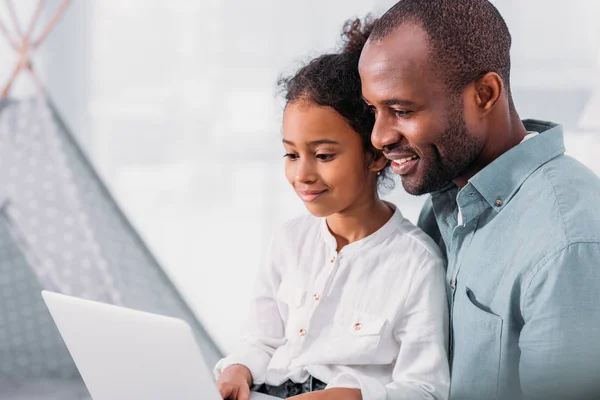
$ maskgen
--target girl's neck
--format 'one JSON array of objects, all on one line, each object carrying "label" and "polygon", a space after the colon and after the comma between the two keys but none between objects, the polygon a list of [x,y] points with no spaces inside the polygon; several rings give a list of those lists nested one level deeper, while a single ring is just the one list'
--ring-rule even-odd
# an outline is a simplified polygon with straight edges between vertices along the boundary
[{"label": "girl's neck", "polygon": [[394,212],[391,206],[390,206],[376,196],[373,198],[357,202],[347,209],[335,214],[330,215],[326,218],[329,229],[336,240],[338,253],[344,246],[362,239],[370,235],[379,229],[390,219]]}]

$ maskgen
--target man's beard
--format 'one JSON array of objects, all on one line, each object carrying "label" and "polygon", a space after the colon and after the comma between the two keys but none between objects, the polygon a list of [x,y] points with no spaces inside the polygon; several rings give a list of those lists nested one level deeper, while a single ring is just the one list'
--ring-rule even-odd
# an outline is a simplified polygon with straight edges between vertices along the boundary
[{"label": "man's beard", "polygon": [[[455,113],[449,122],[449,126],[439,137],[438,143],[431,147],[425,170],[422,171],[422,175],[416,179],[402,178],[402,185],[407,192],[413,195],[420,195],[432,192],[442,188],[461,175],[469,168],[481,153],[483,145],[480,140],[468,132],[462,113]],[[443,149],[444,157],[440,154],[439,149]]]}]

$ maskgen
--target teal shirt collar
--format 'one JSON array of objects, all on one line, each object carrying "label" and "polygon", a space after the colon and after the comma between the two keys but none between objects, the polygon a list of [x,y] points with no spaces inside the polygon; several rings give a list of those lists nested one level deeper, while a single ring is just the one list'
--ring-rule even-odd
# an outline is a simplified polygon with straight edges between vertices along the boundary
[{"label": "teal shirt collar", "polygon": [[[509,202],[527,178],[537,169],[549,161],[565,152],[562,125],[544,121],[529,119],[523,121],[525,128],[529,131],[536,131],[540,134],[514,147],[500,156],[470,179],[467,186],[475,189],[493,209],[500,210]],[[434,198],[450,190],[456,190],[456,185],[452,182],[432,194]]]},{"label": "teal shirt collar", "polygon": [[554,123],[536,120],[523,120],[526,130],[539,132],[540,134],[514,147],[503,154],[469,180],[471,184],[493,208],[498,210],[505,206],[519,189],[523,183],[533,172],[552,159],[565,153],[562,126]]}]

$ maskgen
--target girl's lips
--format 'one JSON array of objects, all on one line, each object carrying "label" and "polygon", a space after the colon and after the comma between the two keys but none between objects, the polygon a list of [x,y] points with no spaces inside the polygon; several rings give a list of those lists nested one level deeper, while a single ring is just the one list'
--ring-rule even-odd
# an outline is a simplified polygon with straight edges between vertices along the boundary
[{"label": "girl's lips", "polygon": [[323,191],[302,191],[298,192],[299,195],[301,199],[305,202],[312,202],[314,201],[324,193],[327,191],[325,190],[321,190]]}]

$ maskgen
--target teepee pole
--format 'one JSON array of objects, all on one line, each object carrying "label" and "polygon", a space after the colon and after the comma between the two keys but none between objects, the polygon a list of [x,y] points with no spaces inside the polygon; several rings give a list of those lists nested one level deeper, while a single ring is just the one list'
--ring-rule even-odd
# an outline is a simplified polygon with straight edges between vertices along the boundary
[{"label": "teepee pole", "polygon": [[32,64],[28,63],[27,67],[26,67],[33,81],[37,91],[38,94],[42,99],[45,95],[44,88],[42,83],[41,81],[33,69]]},{"label": "teepee pole", "polygon": [[0,97],[4,97],[8,96],[8,94],[12,85],[12,84],[18,75],[22,68],[22,64],[21,61],[23,60],[19,60],[7,82],[3,88],[0,94]]},{"label": "teepee pole", "polygon": [[16,13],[12,0],[6,0],[7,7],[9,11],[10,16],[12,20],[14,28],[16,32],[19,37],[23,37],[23,32],[17,16]]},{"label": "teepee pole", "polygon": [[46,0],[39,0],[38,3],[37,7],[33,15],[31,20],[27,31],[24,37],[27,41],[28,42],[29,42],[32,36],[33,32],[38,20],[44,5],[45,1]]},{"label": "teepee pole", "polygon": [[6,39],[10,45],[13,49],[18,50],[19,44],[12,36],[8,30],[7,31],[6,27],[1,19],[0,22],[0,32]]},{"label": "teepee pole", "polygon": [[[44,30],[40,37],[31,45],[35,49],[44,41],[50,32],[54,27],[60,18],[63,14],[70,2],[70,0],[63,0],[63,1],[56,13]],[[44,0],[39,0],[42,1]]]},{"label": "teepee pole", "polygon": [[7,39],[12,46],[19,54],[19,59],[8,81],[3,88],[0,94],[3,97],[7,96],[14,81],[21,71],[24,69],[28,70],[33,79],[39,94],[43,96],[43,87],[32,66],[30,60],[32,53],[47,37],[65,11],[71,0],[64,0],[38,39],[34,41],[31,38],[36,25],[46,0],[38,0],[38,4],[30,22],[26,33],[23,33],[16,14],[12,0],[6,0],[7,5],[21,43],[15,42],[1,20],[0,23],[0,31]]}]

